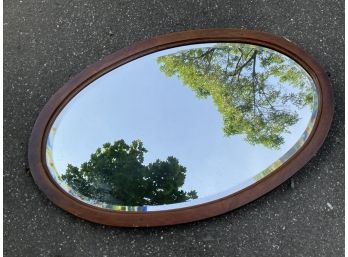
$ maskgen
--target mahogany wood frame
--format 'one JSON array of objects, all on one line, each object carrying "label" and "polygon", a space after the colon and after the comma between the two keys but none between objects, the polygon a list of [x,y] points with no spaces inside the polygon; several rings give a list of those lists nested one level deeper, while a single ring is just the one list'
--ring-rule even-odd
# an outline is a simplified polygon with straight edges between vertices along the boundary
[{"label": "mahogany wood frame", "polygon": [[[233,210],[254,200],[270,191],[282,183],[294,174],[309,161],[322,145],[330,127],[334,111],[334,102],[332,89],[326,74],[319,64],[303,50],[284,38],[265,33],[240,29],[205,29],[172,33],[143,41],[118,51],[91,65],[70,80],[59,90],[53,96],[44,107],[40,113],[33,128],[29,143],[28,157],[31,172],[36,183],[52,202],[67,211],[77,216],[90,221],[107,225],[127,227],[143,227],[171,225],[190,222],[208,218]],[[72,197],[55,183],[49,174],[45,161],[45,147],[49,129],[55,118],[66,104],[80,91],[94,80],[111,70],[119,66],[150,53],[177,46],[196,43],[207,43],[209,42],[239,42],[259,45],[273,49],[288,56],[296,61],[310,74],[318,89],[319,95],[319,104],[317,117],[312,131],[308,139],[298,152],[272,173],[254,184],[238,192],[217,200],[194,206],[171,210],[147,212],[133,212],[113,211],[92,206]]]}]

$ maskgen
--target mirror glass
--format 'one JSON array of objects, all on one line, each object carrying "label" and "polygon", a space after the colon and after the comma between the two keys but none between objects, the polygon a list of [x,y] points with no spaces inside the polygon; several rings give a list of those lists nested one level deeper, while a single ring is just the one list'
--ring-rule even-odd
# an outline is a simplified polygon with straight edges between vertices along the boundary
[{"label": "mirror glass", "polygon": [[91,205],[117,211],[158,211],[192,206],[212,201],[227,196],[251,185],[274,171],[298,151],[307,139],[315,122],[318,104],[318,93],[314,82],[305,70],[290,58],[276,51],[260,46],[241,43],[206,43],[181,46],[160,51],[139,58],[110,71],[92,82],[69,101],[55,119],[48,134],[46,149],[46,163],[51,176],[61,188],[79,200]]}]

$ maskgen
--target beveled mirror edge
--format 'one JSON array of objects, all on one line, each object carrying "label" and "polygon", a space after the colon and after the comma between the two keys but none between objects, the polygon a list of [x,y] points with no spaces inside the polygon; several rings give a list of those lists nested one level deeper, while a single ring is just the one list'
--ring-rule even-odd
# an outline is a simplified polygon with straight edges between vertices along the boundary
[{"label": "beveled mirror edge", "polygon": [[[317,62],[304,51],[286,39],[262,32],[251,31],[242,29],[205,29],[172,33],[143,41],[110,55],[90,66],[68,81],[62,88],[57,91],[43,108],[36,121],[30,138],[28,154],[30,170],[36,183],[52,202],[67,211],[81,218],[94,222],[107,225],[129,227],[142,227],[171,225],[190,222],[215,216],[230,211],[250,202],[265,194],[281,184],[306,164],[319,149],[328,133],[333,116],[334,108],[333,92],[327,75]],[[300,150],[273,172],[254,184],[236,193],[220,199],[195,206],[178,209],[152,212],[126,212],[106,210],[86,204],[74,198],[57,186],[48,173],[44,153],[46,139],[51,123],[68,101],[92,81],[109,71],[121,65],[150,53],[177,46],[197,43],[218,42],[242,42],[260,45],[275,50],[292,58],[308,72],[316,84],[319,94],[318,114],[311,134]]]}]

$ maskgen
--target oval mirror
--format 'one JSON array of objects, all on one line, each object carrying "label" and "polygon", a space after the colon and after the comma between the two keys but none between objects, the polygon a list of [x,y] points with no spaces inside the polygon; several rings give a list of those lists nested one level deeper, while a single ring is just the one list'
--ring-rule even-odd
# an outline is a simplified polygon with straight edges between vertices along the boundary
[{"label": "oval mirror", "polygon": [[214,216],[236,208],[257,198],[280,184],[293,174],[311,158],[321,145],[329,128],[333,112],[332,95],[326,75],[315,61],[289,41],[263,33],[241,30],[201,30],[171,34],[143,42],[108,57],[87,69],[67,83],[49,102],[42,111],[35,125],[30,142],[29,157],[31,171],[36,182],[52,201],[69,212],[94,222],[118,226],[155,226],[182,223]]}]

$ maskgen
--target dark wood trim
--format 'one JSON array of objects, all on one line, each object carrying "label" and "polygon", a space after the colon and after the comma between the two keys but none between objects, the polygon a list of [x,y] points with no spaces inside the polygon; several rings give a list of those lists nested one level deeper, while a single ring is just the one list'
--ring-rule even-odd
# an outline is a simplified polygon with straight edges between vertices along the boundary
[{"label": "dark wood trim", "polygon": [[[77,216],[90,221],[107,225],[129,227],[142,227],[172,225],[204,219],[228,212],[252,201],[272,190],[294,174],[309,161],[318,150],[324,141],[330,127],[334,111],[334,104],[333,93],[330,83],[326,74],[319,64],[303,50],[285,38],[279,37],[266,33],[241,29],[205,29],[173,33],[142,41],[108,56],[87,68],[67,82],[61,89],[56,92],[44,107],[40,113],[33,128],[29,143],[28,157],[31,172],[36,183],[52,202],[67,211]],[[114,68],[150,53],[176,46],[197,43],[206,43],[208,42],[239,42],[255,44],[273,49],[286,55],[298,62],[312,77],[318,89],[319,95],[319,105],[318,112],[314,127],[308,139],[298,152],[276,170],[256,183],[236,193],[214,201],[198,205],[179,209],[150,212],[125,212],[108,210],[92,206],[75,199],[58,186],[50,177],[45,161],[45,144],[50,126],[60,111],[74,96],[91,82]]]}]

